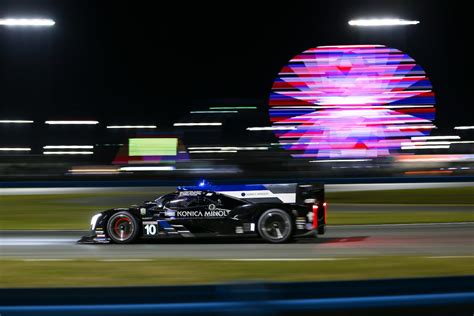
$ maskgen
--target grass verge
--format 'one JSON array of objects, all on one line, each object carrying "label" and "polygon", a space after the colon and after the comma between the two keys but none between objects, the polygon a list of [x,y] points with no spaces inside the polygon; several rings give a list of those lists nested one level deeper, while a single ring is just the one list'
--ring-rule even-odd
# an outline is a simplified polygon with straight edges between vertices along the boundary
[{"label": "grass verge", "polygon": [[[89,229],[89,223],[91,216],[99,211],[115,207],[125,207],[132,204],[137,203],[153,198],[149,193],[139,193],[135,192],[127,193],[109,192],[105,193],[104,192],[93,194],[56,194],[34,195],[16,195],[0,196],[0,229],[56,229],[60,230],[69,229],[74,229],[85,230]],[[156,197],[162,193],[157,192]]]},{"label": "grass verge", "polygon": [[54,261],[44,261],[0,260],[0,287],[6,288],[17,287],[111,286],[208,284],[226,282],[259,281],[298,281],[343,280],[435,276],[462,275],[474,275],[474,257],[454,257],[436,258],[403,256],[371,257],[355,258],[331,261],[219,261],[207,260],[159,259],[147,261],[131,262],[106,262],[94,260]]},{"label": "grass verge", "polygon": [[[126,194],[112,191],[93,194],[78,193],[74,194],[16,195],[0,196],[0,229],[71,229],[88,230],[90,217],[98,211],[114,207],[122,207],[152,198],[149,193],[131,192]],[[426,189],[408,190],[373,191],[351,192],[336,192],[327,194],[327,200],[331,203],[345,203],[416,204],[460,204],[473,205],[474,210],[474,187],[461,188]],[[340,211],[336,212],[329,210],[329,224],[364,224],[446,222],[474,221],[474,212],[450,211],[416,211],[404,212],[401,208],[398,212],[354,211],[348,212]],[[162,192],[157,191],[154,196],[159,196]]]}]

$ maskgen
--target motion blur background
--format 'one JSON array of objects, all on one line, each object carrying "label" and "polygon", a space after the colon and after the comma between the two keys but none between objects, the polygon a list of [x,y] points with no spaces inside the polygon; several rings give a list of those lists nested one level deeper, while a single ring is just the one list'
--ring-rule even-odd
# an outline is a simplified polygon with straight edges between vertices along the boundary
[{"label": "motion blur background", "polygon": [[[298,4],[270,4],[266,7],[239,3],[212,4],[178,3],[161,7],[144,2],[136,3],[116,1],[14,1],[0,1],[1,16],[23,16],[27,13],[36,16],[53,18],[57,24],[49,28],[21,28],[1,27],[0,32],[0,179],[5,181],[28,180],[47,180],[200,179],[292,179],[303,178],[459,176],[472,176],[474,171],[474,116],[471,103],[472,65],[468,39],[463,36],[468,28],[466,8],[433,1],[362,1],[302,2]],[[318,155],[318,150],[302,149],[299,156],[281,144],[270,116],[270,97],[275,80],[293,57],[310,48],[326,45],[353,45],[376,44],[398,49],[412,58],[423,68],[433,87],[435,118],[421,139],[408,138],[396,148],[390,148],[389,154],[373,155],[363,153]],[[386,15],[421,20],[419,25],[397,27],[359,28],[347,25],[351,18]],[[352,144],[360,150],[358,141]]]},{"label": "motion blur background", "polygon": [[[472,108],[472,52],[470,48],[470,11],[462,1],[286,1],[281,3],[229,2],[212,3],[175,1],[0,0],[0,287],[116,286],[205,284],[249,281],[300,281],[472,275],[474,252],[474,112]],[[143,202],[204,179],[216,183],[253,183],[324,182],[328,207],[328,230],[325,235],[286,244],[266,244],[259,240],[184,240],[124,245],[76,245],[77,239],[88,233],[90,218],[99,211]],[[0,291],[0,314],[10,305],[71,303],[112,304],[130,302],[157,302],[157,293],[167,294],[167,290],[131,289],[90,295],[58,290],[42,297],[32,290],[27,296],[8,289]],[[401,26],[361,27],[348,25],[348,20],[374,17],[416,20],[418,24]],[[46,27],[5,25],[5,18],[51,18],[55,23]],[[340,286],[353,292],[334,290],[334,295],[375,295],[380,289],[345,285]],[[455,281],[426,281],[428,290],[446,291],[446,284],[453,284],[452,291],[468,291]],[[222,290],[219,298],[240,300],[243,292]],[[258,284],[246,296],[266,298]],[[424,297],[413,302],[444,302],[437,297],[428,301]],[[184,290],[172,298],[173,302],[181,302]],[[400,288],[412,291],[415,280]]]},{"label": "motion blur background", "polygon": [[[76,315],[154,313],[158,310],[210,314],[196,302],[229,314],[270,314],[291,307],[299,311],[352,310],[367,316],[367,308],[389,309],[416,306],[430,315],[472,314],[474,297],[472,278],[474,263],[474,116],[472,97],[471,11],[466,2],[409,0],[293,1],[263,3],[242,1],[213,3],[174,1],[0,0],[0,314],[40,314],[72,312]],[[78,239],[89,232],[91,217],[103,210],[153,200],[176,189],[176,185],[194,184],[205,179],[212,183],[324,183],[328,212],[328,230],[324,235],[283,244],[264,244],[261,240],[211,239],[160,240],[129,245],[76,244]],[[364,18],[397,18],[420,22],[402,26],[356,27],[347,21]],[[11,26],[12,18],[50,18],[46,26]],[[408,280],[341,282],[333,281],[415,277]],[[175,287],[188,284],[220,284],[213,287]],[[258,282],[236,287],[227,282]],[[435,276],[461,276],[456,278],[421,279]],[[287,284],[325,280],[329,283]],[[99,287],[107,288],[63,289],[67,287]],[[231,303],[213,305],[209,301]]]}]

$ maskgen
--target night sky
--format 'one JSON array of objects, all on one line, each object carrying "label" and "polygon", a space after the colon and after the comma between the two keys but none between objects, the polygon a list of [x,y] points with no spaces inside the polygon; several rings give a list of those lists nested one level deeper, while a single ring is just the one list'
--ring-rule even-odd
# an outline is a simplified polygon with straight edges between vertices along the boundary
[{"label": "night sky", "polygon": [[[165,5],[166,1],[43,1],[0,0],[0,16],[27,16],[53,18],[57,24],[51,28],[33,29],[29,28],[15,29],[1,27],[0,32],[0,115],[2,119],[96,119],[107,124],[134,123],[156,123],[160,126],[170,126],[191,109],[204,109],[210,105],[258,105],[265,112],[272,83],[279,70],[295,55],[311,47],[322,45],[349,44],[382,44],[405,51],[424,68],[433,84],[437,100],[437,126],[448,128],[457,125],[473,125],[474,113],[471,95],[472,86],[473,56],[468,44],[472,37],[468,28],[469,10],[465,2],[442,1],[289,1],[264,5],[257,2],[235,2],[221,1],[219,5],[179,2]],[[364,29],[349,27],[347,20],[375,16],[421,20],[420,25],[379,29]]]}]

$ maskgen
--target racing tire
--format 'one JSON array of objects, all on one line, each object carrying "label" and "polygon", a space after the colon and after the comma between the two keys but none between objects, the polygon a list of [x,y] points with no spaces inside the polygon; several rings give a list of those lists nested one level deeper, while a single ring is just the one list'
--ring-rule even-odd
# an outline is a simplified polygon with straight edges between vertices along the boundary
[{"label": "racing tire", "polygon": [[265,240],[272,243],[283,243],[289,241],[292,236],[293,230],[293,223],[292,219],[290,215],[284,211],[279,209],[271,209],[264,212],[260,217],[258,221],[258,231],[261,237]]},{"label": "racing tire", "polygon": [[107,223],[106,227],[108,236],[114,243],[125,244],[133,242],[136,238],[138,234],[139,228],[138,222],[134,216],[128,212],[124,211],[120,211],[111,216]]}]

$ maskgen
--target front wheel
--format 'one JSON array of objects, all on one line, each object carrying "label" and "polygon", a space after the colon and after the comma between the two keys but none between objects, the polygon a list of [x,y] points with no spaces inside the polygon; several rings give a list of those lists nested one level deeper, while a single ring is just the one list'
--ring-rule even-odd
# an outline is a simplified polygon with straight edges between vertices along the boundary
[{"label": "front wheel", "polygon": [[293,224],[290,215],[282,210],[278,209],[271,209],[264,212],[259,219],[258,224],[258,230],[262,238],[272,243],[284,243],[290,239],[293,231]]},{"label": "front wheel", "polygon": [[129,243],[135,240],[138,233],[138,225],[137,221],[133,215],[128,212],[122,211],[111,216],[107,224],[107,231],[108,235],[113,242],[122,244]]}]

